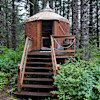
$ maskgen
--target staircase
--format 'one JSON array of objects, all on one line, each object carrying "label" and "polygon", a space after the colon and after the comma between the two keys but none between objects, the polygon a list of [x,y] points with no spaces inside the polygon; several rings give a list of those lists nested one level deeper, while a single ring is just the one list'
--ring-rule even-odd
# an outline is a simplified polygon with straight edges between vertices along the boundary
[{"label": "staircase", "polygon": [[[21,90],[20,92],[16,92],[15,94],[23,96],[44,97],[49,97],[53,95],[49,92],[53,90],[54,90],[55,87],[53,85],[53,72],[52,63],[51,56],[51,52],[46,53],[42,52],[30,52],[27,57],[24,75],[23,80],[22,87],[21,85]],[[40,98],[39,100],[41,100]]]},{"label": "staircase", "polygon": [[[67,58],[71,58],[75,56],[76,42],[76,37],[74,36],[51,36],[51,50],[50,52],[44,51],[33,51],[32,53],[32,39],[29,37],[26,38],[25,46],[24,49],[22,58],[21,63],[18,67],[18,79],[17,77],[18,91],[14,93],[16,94],[16,95],[33,97],[34,99],[32,100],[43,100],[47,97],[51,97],[53,95],[49,92],[55,89],[55,87],[53,85],[53,77],[55,77],[58,73],[59,75],[58,71],[60,66],[59,67],[59,63],[64,63],[65,59]],[[54,39],[59,38],[61,41],[61,38],[67,39],[69,44],[71,39],[72,43],[69,45],[67,44],[65,45],[68,45],[66,49],[65,47],[63,50],[56,49],[54,45],[55,43]],[[35,98],[36,96],[38,98],[36,99]],[[41,98],[42,96],[42,99]]]}]

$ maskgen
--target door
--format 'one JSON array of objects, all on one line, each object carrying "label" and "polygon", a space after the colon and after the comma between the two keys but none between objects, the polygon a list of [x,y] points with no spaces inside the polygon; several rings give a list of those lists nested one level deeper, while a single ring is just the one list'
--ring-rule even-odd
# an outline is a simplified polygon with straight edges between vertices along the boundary
[{"label": "door", "polygon": [[50,48],[51,44],[51,40],[50,35],[53,35],[54,31],[54,21],[42,21],[41,24],[41,47],[42,49],[46,49]]}]

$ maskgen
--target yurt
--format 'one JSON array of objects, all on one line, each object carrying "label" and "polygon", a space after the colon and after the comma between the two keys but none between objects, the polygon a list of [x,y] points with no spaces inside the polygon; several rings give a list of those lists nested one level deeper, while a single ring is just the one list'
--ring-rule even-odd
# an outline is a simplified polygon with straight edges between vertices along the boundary
[{"label": "yurt", "polygon": [[51,42],[50,35],[58,35],[56,36],[64,35],[69,36],[70,34],[70,27],[69,20],[68,20],[60,15],[56,13],[48,6],[47,7],[38,13],[32,16],[26,20],[25,29],[25,33],[27,36],[32,38],[33,39],[32,44],[32,49],[35,50],[49,50],[51,45]]}]

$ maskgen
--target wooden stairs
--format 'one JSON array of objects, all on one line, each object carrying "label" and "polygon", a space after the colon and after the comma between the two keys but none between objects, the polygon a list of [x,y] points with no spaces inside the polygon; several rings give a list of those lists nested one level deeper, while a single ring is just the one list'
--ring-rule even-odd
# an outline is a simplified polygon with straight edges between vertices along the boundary
[{"label": "wooden stairs", "polygon": [[[53,73],[52,62],[51,55],[50,51],[49,53],[33,52],[29,52],[31,53],[28,53],[26,63],[25,69],[24,73],[23,82],[21,86],[21,91],[19,92],[15,92],[16,95],[26,96],[45,97],[49,97],[53,95],[49,92],[55,89],[55,87],[53,85],[53,75],[54,77]],[[40,98],[39,100],[41,100]]]},{"label": "wooden stairs", "polygon": [[[65,59],[68,58],[73,58],[75,56],[76,42],[76,36],[51,36],[51,51],[47,52],[48,51],[32,51],[32,39],[29,37],[26,38],[25,46],[24,49],[22,58],[21,63],[18,67],[18,79],[17,77],[18,91],[14,94],[21,96],[32,96],[34,98],[33,100],[44,100],[45,97],[50,97],[53,95],[49,92],[55,89],[55,87],[53,85],[53,77],[60,73],[58,71],[60,66],[59,65],[60,61],[62,63],[64,63]],[[56,43],[55,41],[56,39],[60,39],[61,41],[61,38],[69,40],[68,41],[68,43],[66,41],[67,49],[66,47],[62,50],[60,50],[56,49],[55,44]],[[36,98],[34,97],[38,97],[38,99],[35,99]],[[69,46],[68,44],[70,43],[71,41],[71,43]],[[40,98],[43,97],[43,99]]]}]

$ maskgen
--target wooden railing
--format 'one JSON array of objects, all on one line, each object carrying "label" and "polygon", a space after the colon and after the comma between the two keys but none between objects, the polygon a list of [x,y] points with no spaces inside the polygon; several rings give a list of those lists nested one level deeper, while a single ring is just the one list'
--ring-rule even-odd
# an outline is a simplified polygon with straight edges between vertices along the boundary
[{"label": "wooden railing", "polygon": [[17,77],[18,81],[17,79],[18,88],[18,92],[21,92],[21,86],[23,82],[24,75],[26,63],[27,57],[28,52],[32,50],[32,42],[31,38],[27,37],[25,43],[25,45],[22,57],[21,61],[21,65],[20,63],[17,68],[18,72],[18,79]]},{"label": "wooden railing", "polygon": [[53,70],[54,76],[56,76],[57,64],[57,63],[54,50],[54,41],[51,35],[51,50],[52,60]]},{"label": "wooden railing", "polygon": [[75,56],[76,46],[76,36],[57,36],[51,35],[51,48],[52,62],[53,68],[54,76],[58,73],[59,65],[57,64],[57,60],[55,59],[60,58],[66,58],[64,59],[69,58],[70,58]]}]

